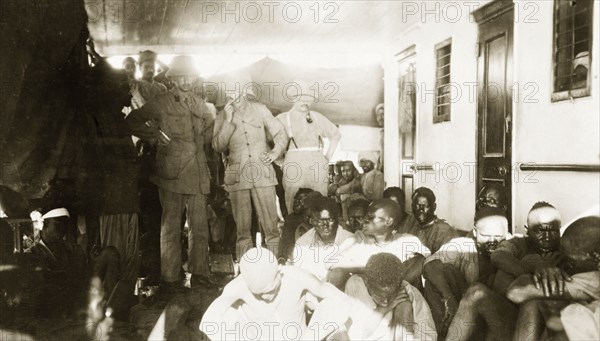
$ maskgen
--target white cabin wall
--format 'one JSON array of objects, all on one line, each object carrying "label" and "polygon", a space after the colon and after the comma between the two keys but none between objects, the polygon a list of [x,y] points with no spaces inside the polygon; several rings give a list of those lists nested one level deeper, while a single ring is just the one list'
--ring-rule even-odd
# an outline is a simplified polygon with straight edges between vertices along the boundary
[{"label": "white cabin wall", "polygon": [[[553,79],[552,51],[553,47],[553,1],[535,1],[537,14],[529,18],[540,22],[531,23],[522,16],[515,24],[515,80],[519,85],[519,97],[514,100],[514,126],[513,163],[562,164],[599,164],[600,157],[599,85],[598,81],[599,59],[599,23],[600,3],[594,2],[593,42],[591,70],[592,74],[591,96],[552,103],[550,97],[552,93]],[[517,228],[516,232],[522,232],[529,209],[536,202],[542,200],[553,204],[561,213],[564,222],[569,221],[592,206],[597,206],[600,201],[600,177],[598,173],[542,171],[534,173],[518,171],[518,166],[513,181],[513,220]],[[531,8],[526,8],[528,2],[519,0],[514,5],[522,13],[533,13]]]},{"label": "white cabin wall", "polygon": [[[553,81],[552,70],[553,1],[534,1],[516,0],[515,5],[514,54],[514,80],[516,89],[513,107],[513,231],[522,233],[528,210],[537,200],[549,201],[558,208],[565,223],[600,202],[600,177],[598,173],[570,172],[521,172],[518,163],[559,164],[598,164],[600,160],[600,129],[598,72],[599,68],[599,22],[600,4],[595,2],[594,11],[592,66],[592,96],[553,103],[550,99]],[[401,34],[391,43],[384,63],[385,75],[385,113],[397,113],[398,89],[394,55],[416,43],[417,77],[418,88],[416,113],[417,119],[416,164],[438,165],[437,171],[420,171],[415,174],[415,188],[426,185],[434,191],[438,199],[437,215],[459,229],[471,230],[475,202],[476,180],[477,98],[472,85],[477,81],[477,63],[476,48],[478,27],[465,6],[460,21],[444,20],[443,13],[438,20],[432,15]],[[434,45],[452,36],[451,82],[456,84],[450,122],[433,124],[433,95],[422,90],[433,91],[435,82]],[[398,185],[401,174],[399,155],[401,148],[397,131],[398,119],[395,115],[386,115],[385,158],[385,175],[388,185]],[[489,1],[479,3],[478,8]],[[460,174],[452,173],[460,169]]]},{"label": "white cabin wall", "polygon": [[[431,188],[437,196],[437,215],[459,229],[468,230],[472,229],[476,192],[475,164],[476,160],[476,90],[473,82],[477,81],[477,58],[476,53],[477,25],[470,16],[469,7],[461,7],[462,14],[459,19],[453,14],[442,14],[436,19],[434,15],[427,16],[431,20],[417,24],[412,30],[405,32],[394,41],[389,52],[393,55],[416,43],[416,79],[418,87],[416,111],[417,123],[415,162],[419,164],[431,165],[435,167],[436,171],[418,171],[414,176],[414,189],[423,186]],[[453,89],[453,102],[451,106],[451,121],[433,124],[433,111],[435,79],[435,44],[452,37],[451,82],[457,85]],[[392,70],[393,61],[389,61],[386,70],[386,112],[397,112],[398,91],[396,82],[388,81],[388,69]],[[393,147],[398,144],[397,130],[398,124],[397,115],[391,115],[390,125],[386,114],[386,173],[387,171],[388,144]],[[396,136],[394,141],[387,137],[388,131]],[[385,177],[398,177],[396,173]],[[400,155],[400,149],[393,154]]]},{"label": "white cabin wall", "polygon": [[[331,162],[336,162],[342,160],[349,160],[353,162],[361,174],[363,170],[359,167],[358,160],[359,153],[365,151],[371,151],[380,152],[380,128],[351,125],[339,125],[339,129],[341,134],[341,139],[337,149],[332,158]],[[328,141],[326,141],[326,149],[328,145]]]}]

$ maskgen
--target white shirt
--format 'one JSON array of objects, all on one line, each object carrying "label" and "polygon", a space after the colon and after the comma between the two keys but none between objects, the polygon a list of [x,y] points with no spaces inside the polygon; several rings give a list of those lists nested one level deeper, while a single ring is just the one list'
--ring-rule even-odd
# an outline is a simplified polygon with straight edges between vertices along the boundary
[{"label": "white shirt", "polygon": [[353,237],[352,233],[344,229],[338,224],[335,240],[332,244],[325,244],[319,237],[314,228],[311,229],[304,234],[296,241],[293,253],[292,261],[293,265],[297,266],[310,272],[320,279],[325,281],[328,271],[326,265],[333,260],[339,254],[341,244],[349,238]]},{"label": "white shirt", "polygon": [[403,262],[413,258],[416,254],[420,254],[426,257],[431,256],[431,251],[415,236],[408,234],[395,234],[393,240],[385,244],[377,244],[374,239],[366,235],[361,231],[357,231],[353,237],[347,239],[340,247],[341,251],[338,258],[351,261],[359,266],[366,266],[368,260],[372,255],[385,252],[393,254],[399,258]]}]

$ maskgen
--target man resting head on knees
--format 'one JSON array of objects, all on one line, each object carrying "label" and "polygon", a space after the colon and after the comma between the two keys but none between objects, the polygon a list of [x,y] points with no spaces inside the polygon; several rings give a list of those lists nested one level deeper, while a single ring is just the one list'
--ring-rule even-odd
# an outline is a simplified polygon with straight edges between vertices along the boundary
[{"label": "man resting head on knees", "polygon": [[409,332],[414,334],[417,338],[436,340],[437,334],[429,308],[420,292],[404,280],[404,275],[402,271],[402,262],[393,254],[384,252],[373,255],[369,259],[362,275],[355,275],[351,277],[346,286],[346,293],[350,296],[355,298],[362,303],[362,315],[356,319],[352,318],[353,323],[348,330],[351,339],[376,339],[397,340],[407,338],[402,333]]},{"label": "man resting head on knees", "polygon": [[[344,324],[348,317],[342,314],[350,308],[344,305],[348,302],[348,297],[330,284],[320,281],[307,271],[293,266],[279,265],[274,254],[263,248],[252,248],[243,255],[240,262],[241,275],[232,280],[224,289],[222,294],[211,304],[203,316],[200,328],[210,339],[268,339],[272,340],[287,339],[296,339],[306,336],[307,331],[316,331],[306,326],[305,310],[307,294],[311,294],[319,300],[333,300],[336,304],[326,304],[327,309],[340,309],[334,313],[320,312],[318,316],[324,316],[334,323]],[[251,324],[255,326],[249,331],[244,327]],[[316,315],[323,302],[314,309]]]},{"label": "man resting head on knees", "polygon": [[534,204],[529,213],[527,219],[527,236],[522,238],[514,238],[501,243],[491,257],[492,262],[498,270],[496,281],[497,289],[503,294],[510,284],[518,277],[525,274],[531,274],[539,268],[553,267],[557,266],[560,256],[559,250],[560,238],[561,217],[559,211],[547,202],[539,202]]},{"label": "man resting head on knees", "polygon": [[[557,311],[557,306],[561,308],[574,301],[587,304],[600,300],[600,273],[599,269],[600,243],[600,218],[595,216],[581,218],[572,223],[565,231],[560,241],[562,254],[565,260],[560,267],[548,265],[544,267],[540,267],[531,275],[523,275],[513,282],[507,293],[507,297],[515,303],[526,303],[519,316],[519,326],[537,326],[533,333],[537,337],[541,332],[541,320],[539,315],[551,315]],[[580,321],[574,320],[570,313],[582,313],[586,310],[570,308],[574,311],[568,310],[560,314],[562,320],[568,322],[564,326],[567,334],[576,332],[577,326],[582,326]],[[561,305],[557,303],[552,304],[538,299],[551,299],[563,301]],[[526,334],[532,334],[529,329]],[[589,329],[592,326],[585,326]]]},{"label": "man resting head on knees", "polygon": [[410,283],[419,282],[422,271],[422,265],[425,257],[430,254],[429,249],[423,245],[419,239],[414,236],[394,233],[395,227],[401,216],[399,205],[390,199],[377,199],[368,208],[362,231],[358,231],[341,245],[339,255],[328,265],[332,271],[329,280],[340,288],[344,288],[344,283],[350,273],[358,274],[363,272],[368,260],[372,255],[383,252],[388,252],[393,254],[403,262],[402,266],[406,280]]},{"label": "man resting head on knees", "polygon": [[[505,240],[508,235],[508,222],[501,208],[486,207],[476,212],[472,238],[456,238],[445,244],[434,254],[425,260],[424,275],[427,281],[425,293],[429,303],[440,334],[444,336],[448,332],[447,338],[453,340],[471,339],[475,333],[484,333],[491,337],[511,338],[513,328],[498,330],[499,326],[509,326],[517,311],[507,299],[492,290],[496,271],[490,260],[490,256],[501,241]],[[484,320],[486,324],[476,323],[480,318]],[[478,340],[486,335],[476,334]],[[494,334],[505,331],[509,334]]]}]

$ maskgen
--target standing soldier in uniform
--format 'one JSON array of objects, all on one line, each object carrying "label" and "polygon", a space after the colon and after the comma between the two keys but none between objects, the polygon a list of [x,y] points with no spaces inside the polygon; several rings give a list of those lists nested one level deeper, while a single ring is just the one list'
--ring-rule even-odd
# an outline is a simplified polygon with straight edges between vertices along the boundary
[{"label": "standing soldier in uniform", "polygon": [[[264,231],[267,248],[276,254],[280,238],[277,226],[277,213],[275,188],[277,181],[273,167],[271,163],[279,157],[287,146],[288,138],[283,126],[263,104],[253,101],[254,94],[250,86],[251,82],[246,76],[246,81],[239,77],[235,82],[228,82],[230,87],[225,90],[237,90],[227,94],[227,103],[224,109],[216,118],[213,135],[213,147],[215,151],[221,153],[228,150],[229,154],[224,179],[225,189],[229,192],[234,218],[237,228],[236,254],[238,259],[249,249],[253,247],[251,235],[252,203],[256,209],[260,225]],[[274,145],[272,149],[268,147],[266,131],[272,136]]]},{"label": "standing soldier in uniform", "polygon": [[156,159],[156,170],[151,179],[158,186],[162,210],[160,243],[161,247],[161,278],[168,291],[180,288],[181,270],[181,231],[184,210],[190,227],[189,246],[189,270],[192,274],[192,287],[209,285],[208,248],[209,232],[206,211],[206,197],[210,189],[210,178],[205,155],[205,145],[209,144],[212,138],[213,118],[206,112],[204,103],[193,94],[192,86],[198,74],[194,59],[189,56],[178,56],[173,59],[167,75],[177,85],[169,92],[159,95],[139,109],[132,112],[126,120],[136,136],[158,144]]}]

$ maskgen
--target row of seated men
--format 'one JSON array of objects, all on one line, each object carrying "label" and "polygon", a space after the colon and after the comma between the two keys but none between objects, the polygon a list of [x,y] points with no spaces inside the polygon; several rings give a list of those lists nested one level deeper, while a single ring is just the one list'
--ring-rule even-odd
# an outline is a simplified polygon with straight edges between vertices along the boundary
[{"label": "row of seated men", "polygon": [[548,337],[576,340],[597,339],[600,290],[600,218],[596,216],[580,218],[566,227],[561,238],[561,218],[557,209],[547,202],[536,203],[529,212],[527,219],[527,237],[513,237],[509,234],[505,208],[498,189],[491,187],[482,191],[475,216],[473,230],[465,236],[435,215],[436,199],[431,189],[419,188],[412,195],[412,215],[404,212],[404,194],[400,188],[386,189],[384,199],[373,200],[364,211],[363,204],[351,205],[348,220],[341,219],[340,207],[333,199],[312,193],[298,193],[294,207],[300,213],[305,205],[307,230],[288,249],[280,248],[278,256],[263,248],[249,249],[240,260],[240,275],[225,287],[222,294],[205,313],[199,329],[210,339],[287,339],[404,340],[421,339],[474,340],[537,339]]}]

